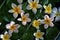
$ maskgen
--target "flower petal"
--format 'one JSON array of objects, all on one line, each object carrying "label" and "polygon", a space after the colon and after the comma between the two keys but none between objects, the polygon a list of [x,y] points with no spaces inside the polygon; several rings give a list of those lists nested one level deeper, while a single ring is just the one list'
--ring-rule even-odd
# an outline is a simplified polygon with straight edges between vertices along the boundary
[{"label": "flower petal", "polygon": [[19,21],[22,21],[21,18],[16,19]]},{"label": "flower petal", "polygon": [[41,8],[43,6],[39,4],[38,3],[38,8]]},{"label": "flower petal", "polygon": [[3,38],[3,34],[2,35],[1,33],[0,38]]},{"label": "flower petal", "polygon": [[17,29],[21,26],[19,24],[16,24],[16,29]]},{"label": "flower petal", "polygon": [[33,0],[28,0],[28,3],[31,3],[32,1]]},{"label": "flower petal", "polygon": [[38,9],[32,9],[33,13],[36,14],[37,10]]},{"label": "flower petal", "polygon": [[16,7],[17,7],[17,5],[13,3],[11,4],[13,5],[11,5],[13,9]]},{"label": "flower petal", "polygon": [[7,34],[8,32],[6,30],[4,34]]},{"label": "flower petal", "polygon": [[6,27],[6,29],[10,29],[10,24],[7,24]]},{"label": "flower petal", "polygon": [[50,25],[52,27],[55,25],[51,22]]},{"label": "flower petal", "polygon": [[15,12],[13,15],[14,18],[17,18],[18,16],[17,12],[16,14]]},{"label": "flower petal", "polygon": [[25,16],[29,17],[29,13],[26,13]]},{"label": "flower petal", "polygon": [[22,9],[22,4],[21,4],[17,6],[20,7],[18,8]]},{"label": "flower petal", "polygon": [[44,16],[45,19],[50,17],[47,15]]},{"label": "flower petal", "polygon": [[17,29],[15,30],[13,31],[17,33],[18,33],[18,29]]},{"label": "flower petal", "polygon": [[52,13],[56,13],[57,12],[57,8],[55,6],[52,11],[54,12]]},{"label": "flower petal", "polygon": [[44,40],[44,38],[42,37],[39,39]]},{"label": "flower petal", "polygon": [[29,5],[25,8],[28,10],[30,10],[31,9]]},{"label": "flower petal", "polygon": [[0,26],[2,24],[0,21]]},{"label": "flower petal", "polygon": [[60,16],[59,16],[55,18],[55,22],[58,21],[60,21]]},{"label": "flower petal", "polygon": [[53,18],[56,16],[55,13],[51,13],[50,17]]},{"label": "flower petal", "polygon": [[35,0],[33,1],[39,3],[39,0]]},{"label": "flower petal", "polygon": [[47,23],[46,25],[45,23],[44,28],[47,29],[48,27]]},{"label": "flower petal", "polygon": [[23,25],[26,25],[27,22],[22,22]]},{"label": "flower petal", "polygon": [[23,1],[24,0],[17,0],[17,1],[20,5]]},{"label": "flower petal", "polygon": [[32,19],[28,18],[27,22],[31,22],[31,20]]},{"label": "flower petal", "polygon": [[8,33],[11,37],[13,32],[12,30],[9,30]]},{"label": "flower petal", "polygon": [[12,10],[7,11],[10,13],[13,13],[15,11],[11,9]]},{"label": "flower petal", "polygon": [[10,22],[10,26],[14,25],[15,23],[16,22],[12,21]]},{"label": "flower petal", "polygon": [[35,40],[39,40],[39,38],[35,38]]}]

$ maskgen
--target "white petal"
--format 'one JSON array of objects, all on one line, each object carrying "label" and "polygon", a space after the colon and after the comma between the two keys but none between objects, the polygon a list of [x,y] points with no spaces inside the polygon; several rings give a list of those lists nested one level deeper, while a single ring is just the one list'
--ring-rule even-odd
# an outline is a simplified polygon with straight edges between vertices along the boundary
[{"label": "white petal", "polygon": [[12,2],[12,6],[11,4],[12,8],[15,8],[17,5],[13,3]]},{"label": "white petal", "polygon": [[57,8],[55,6],[52,11],[54,12],[52,13],[56,13],[57,12]]},{"label": "white petal", "polygon": [[48,27],[47,23],[46,25],[45,23],[44,28],[47,29]]},{"label": "white petal", "polygon": [[24,0],[17,0],[17,1],[20,5],[23,1]]},{"label": "white petal", "polygon": [[44,20],[40,20],[40,23],[43,24],[44,24]]},{"label": "white petal", "polygon": [[47,8],[45,7],[47,6],[43,5],[44,8]]},{"label": "white petal", "polygon": [[33,1],[39,3],[39,0],[35,0]]},{"label": "white petal", "polygon": [[14,18],[17,18],[18,16],[17,12],[16,14],[15,12],[13,15]]},{"label": "white petal", "polygon": [[19,24],[16,24],[16,29],[17,29],[21,26]]},{"label": "white petal", "polygon": [[32,34],[35,36],[36,34],[37,33]]},{"label": "white petal", "polygon": [[53,21],[54,19],[54,17],[51,17],[50,20]]},{"label": "white petal", "polygon": [[25,16],[29,17],[29,13],[26,13]]},{"label": "white petal", "polygon": [[28,18],[27,22],[31,22],[31,20],[32,19]]},{"label": "white petal", "polygon": [[27,22],[22,22],[23,25],[26,25]]},{"label": "white petal", "polygon": [[6,29],[10,29],[10,24],[7,24],[6,27]]},{"label": "white petal", "polygon": [[60,6],[58,10],[59,12],[60,14]]},{"label": "white petal", "polygon": [[44,40],[44,38],[42,37],[39,39]]},{"label": "white petal", "polygon": [[20,7],[18,8],[22,9],[22,4],[21,4],[17,6]]},{"label": "white petal", "polygon": [[14,12],[14,11],[12,9],[7,12],[12,13]]},{"label": "white petal", "polygon": [[59,16],[55,18],[55,22],[58,21],[60,21],[60,16]]},{"label": "white petal", "polygon": [[39,38],[35,38],[35,40],[39,40]]},{"label": "white petal", "polygon": [[6,30],[4,34],[7,34],[8,32]]},{"label": "white petal", "polygon": [[37,10],[38,9],[32,9],[33,13],[36,14]]},{"label": "white petal", "polygon": [[31,3],[32,1],[33,0],[28,0],[28,3]]},{"label": "white petal", "polygon": [[14,25],[16,23],[13,21],[11,21],[10,26]]},{"label": "white petal", "polygon": [[50,17],[47,15],[44,16],[45,19]]},{"label": "white petal", "polygon": [[0,26],[2,24],[0,21]]},{"label": "white petal", "polygon": [[56,16],[55,13],[51,13],[50,17],[54,18]]},{"label": "white petal", "polygon": [[50,25],[52,27],[55,25],[51,22]]},{"label": "white petal", "polygon": [[29,5],[25,8],[28,10],[30,10],[31,9]]},{"label": "white petal", "polygon": [[43,6],[39,4],[38,3],[38,8],[41,8]]},{"label": "white petal", "polygon": [[13,32],[12,30],[9,30],[8,33],[11,37]]},{"label": "white petal", "polygon": [[16,19],[19,21],[22,21],[21,18]]},{"label": "white petal", "polygon": [[18,33],[18,29],[17,29],[15,30],[13,31],[17,33]]},{"label": "white petal", "polygon": [[0,38],[3,38],[3,34],[2,35],[1,33]]}]

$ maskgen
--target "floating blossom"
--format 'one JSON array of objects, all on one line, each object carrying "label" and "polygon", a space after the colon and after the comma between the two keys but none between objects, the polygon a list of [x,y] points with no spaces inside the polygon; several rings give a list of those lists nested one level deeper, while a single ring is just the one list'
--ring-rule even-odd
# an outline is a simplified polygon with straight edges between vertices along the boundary
[{"label": "floating blossom", "polygon": [[39,4],[39,0],[33,0],[35,1],[29,0],[28,1],[29,5],[27,7],[28,10],[32,9],[32,10],[36,15],[37,9],[37,8],[41,8],[43,6]]},{"label": "floating blossom", "polygon": [[35,19],[32,23],[33,27],[37,28],[38,30],[39,28],[40,23],[41,25],[40,20],[40,19],[36,20]]},{"label": "floating blossom", "polygon": [[35,38],[36,36],[35,40],[43,39],[43,37],[44,33],[39,30],[38,29],[36,33],[34,33]]},{"label": "floating blossom", "polygon": [[3,34],[5,35],[1,34],[0,37],[1,38],[3,39],[1,40],[10,40],[10,36],[7,31]]},{"label": "floating blossom", "polygon": [[28,23],[26,22],[31,22],[31,19],[29,17],[29,13],[25,14],[23,14],[22,13],[21,18],[16,19],[19,21],[22,21],[22,24],[25,25]]},{"label": "floating blossom", "polygon": [[57,9],[55,6],[52,11],[51,16],[53,19],[55,16],[55,21],[60,21],[60,7]]},{"label": "floating blossom", "polygon": [[23,1],[24,0],[17,0],[17,1],[20,5]]},{"label": "floating blossom", "polygon": [[19,24],[15,24],[14,20],[13,22],[12,20],[10,23],[6,25],[6,29],[9,29],[9,34],[13,34],[11,33],[16,32],[18,33],[18,28],[21,26]]},{"label": "floating blossom", "polygon": [[47,16],[46,14],[44,17],[44,20],[42,20],[42,23],[45,24],[44,27],[46,30],[48,27],[49,26],[53,27],[54,25],[52,21],[55,20],[53,18],[49,18],[48,14]]},{"label": "floating blossom", "polygon": [[12,3],[12,5],[11,5],[13,9],[12,9],[7,12],[12,13],[13,13],[14,18],[17,18],[19,16],[17,15],[25,12],[22,10],[22,5],[18,5],[18,7],[16,4]]},{"label": "floating blossom", "polygon": [[51,4],[48,4],[48,6],[44,5],[45,13],[50,14],[52,12],[52,8]]}]

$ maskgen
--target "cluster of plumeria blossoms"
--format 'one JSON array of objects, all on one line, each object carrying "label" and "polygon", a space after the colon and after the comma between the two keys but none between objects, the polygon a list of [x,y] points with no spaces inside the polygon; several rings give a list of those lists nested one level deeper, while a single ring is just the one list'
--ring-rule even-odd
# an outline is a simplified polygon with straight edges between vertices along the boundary
[{"label": "cluster of plumeria blossoms", "polygon": [[[48,5],[44,5],[43,6],[41,4],[39,4],[39,0],[34,0],[34,1],[33,0],[28,0],[28,2],[29,4],[26,7],[27,10],[31,10],[32,9],[32,11],[35,14],[37,13],[37,11],[39,8],[44,8],[45,10],[44,11],[46,13],[46,15],[44,16],[44,19],[37,19],[37,20],[35,19],[35,20],[33,20],[32,25],[34,27],[38,30],[33,34],[35,36],[35,40],[39,40],[39,39],[44,40],[43,35],[44,35],[44,32],[41,32],[41,30],[39,28],[40,25],[44,24],[44,29],[47,29],[48,27],[54,27],[53,21],[55,20],[55,22],[60,20],[60,8],[57,9],[55,6],[54,8],[52,9],[52,5],[51,4],[48,4]],[[13,13],[13,16],[16,19],[17,18],[17,21],[21,21],[24,26],[29,22],[31,22],[31,18],[29,17],[29,13],[25,13],[25,11],[22,9],[22,2],[23,2],[23,0],[17,0],[18,3],[19,3],[19,5],[17,5],[13,3],[11,5],[12,6],[12,9],[11,9],[8,11],[9,13]],[[14,32],[18,33],[19,31],[18,30],[19,27],[21,26],[19,24],[15,24],[15,22],[13,21],[10,22],[10,23],[6,24],[6,29],[8,29],[9,31],[6,31],[5,33],[0,35],[0,38],[2,38],[2,40],[10,40],[10,38],[12,36],[12,34]],[[21,17],[17,18],[19,14]],[[48,16],[47,14],[49,14]],[[51,15],[49,16],[49,15]],[[0,24],[1,24],[1,23]]]}]

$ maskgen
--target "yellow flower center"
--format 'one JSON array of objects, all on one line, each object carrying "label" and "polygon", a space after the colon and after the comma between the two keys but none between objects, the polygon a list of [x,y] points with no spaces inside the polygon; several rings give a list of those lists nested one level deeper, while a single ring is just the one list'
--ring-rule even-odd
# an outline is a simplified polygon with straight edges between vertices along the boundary
[{"label": "yellow flower center", "polygon": [[3,40],[9,40],[10,36],[7,34],[3,36]]},{"label": "yellow flower center", "polygon": [[13,24],[10,28],[10,30],[14,31],[16,28],[15,24],[14,26]]},{"label": "yellow flower center", "polygon": [[46,22],[44,23],[49,25],[51,21],[50,19],[46,18],[44,22]]},{"label": "yellow flower center", "polygon": [[38,7],[38,3],[36,2],[31,2],[30,5],[31,8],[36,9]]},{"label": "yellow flower center", "polygon": [[38,26],[39,28],[40,22],[36,20],[34,20],[32,25],[37,28]]},{"label": "yellow flower center", "polygon": [[22,16],[22,21],[25,21],[23,22],[27,21],[27,17],[26,16]]},{"label": "yellow flower center", "polygon": [[20,13],[21,11],[22,10],[18,7],[16,7],[13,9],[15,13]]},{"label": "yellow flower center", "polygon": [[35,34],[36,38],[41,38],[43,36],[42,32],[38,32]]},{"label": "yellow flower center", "polygon": [[50,14],[52,10],[51,8],[52,7],[48,5],[47,7],[46,5],[45,12],[49,14]]}]

